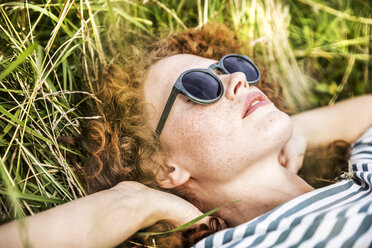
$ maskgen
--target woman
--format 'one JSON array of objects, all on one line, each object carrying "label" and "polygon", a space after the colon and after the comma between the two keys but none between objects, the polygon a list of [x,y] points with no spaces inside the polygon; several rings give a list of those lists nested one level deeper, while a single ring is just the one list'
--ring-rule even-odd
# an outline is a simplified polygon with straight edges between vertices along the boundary
[{"label": "woman", "polygon": [[[268,96],[264,94],[253,84],[261,78],[258,68],[248,57],[237,55],[224,56],[230,54],[239,54],[239,45],[224,27],[207,26],[199,30],[188,30],[179,35],[172,36],[151,46],[144,57],[139,51],[133,52],[130,58],[123,56],[124,62],[115,68],[104,78],[105,83],[99,95],[103,101],[101,110],[105,117],[104,122],[92,122],[87,128],[84,143],[91,156],[87,163],[86,181],[90,191],[105,190],[26,219],[27,235],[22,236],[15,221],[0,228],[0,243],[9,246],[20,246],[24,242],[37,246],[71,246],[102,247],[118,245],[137,231],[165,219],[173,220],[177,224],[182,224],[209,210],[237,200],[215,213],[232,229],[227,229],[201,241],[196,247],[229,246],[270,246],[274,244],[288,246],[287,242],[324,242],[320,237],[325,216],[339,225],[331,225],[337,229],[356,215],[346,215],[347,207],[355,208],[351,201],[340,201],[345,197],[339,189],[353,190],[350,194],[359,195],[356,204],[364,204],[359,209],[361,221],[351,226],[359,230],[356,244],[367,247],[370,243],[371,225],[371,185],[367,186],[368,178],[355,173],[354,179],[329,188],[315,190],[294,173],[300,168],[305,148],[324,146],[338,139],[353,142],[372,125],[372,118],[368,106],[372,106],[372,96],[365,96],[338,103],[333,108],[321,108],[290,117],[273,105],[270,100],[279,102],[263,79],[258,85]],[[172,90],[176,82],[189,90],[187,97]],[[157,188],[169,189],[188,200],[144,186],[143,184]],[[338,242],[348,246],[350,237],[346,235],[339,237]],[[196,68],[195,73],[181,78],[181,73]],[[161,244],[178,245],[172,240],[163,240]],[[371,171],[371,160],[366,159],[366,167]],[[144,183],[122,182],[126,180],[134,180]],[[368,134],[364,144],[370,142]],[[365,180],[358,185],[358,179]],[[339,200],[331,201],[333,196]],[[333,205],[342,209],[333,209]],[[324,209],[331,210],[325,214]]]}]

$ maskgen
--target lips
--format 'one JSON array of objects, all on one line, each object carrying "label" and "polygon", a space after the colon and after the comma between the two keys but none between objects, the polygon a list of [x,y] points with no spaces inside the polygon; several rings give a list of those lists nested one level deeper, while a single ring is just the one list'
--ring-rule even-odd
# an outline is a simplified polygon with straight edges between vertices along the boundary
[{"label": "lips", "polygon": [[242,115],[242,119],[246,117],[252,113],[258,108],[260,107],[268,104],[271,103],[267,98],[265,95],[258,91],[254,91],[252,92],[251,92],[247,95],[244,109]]}]

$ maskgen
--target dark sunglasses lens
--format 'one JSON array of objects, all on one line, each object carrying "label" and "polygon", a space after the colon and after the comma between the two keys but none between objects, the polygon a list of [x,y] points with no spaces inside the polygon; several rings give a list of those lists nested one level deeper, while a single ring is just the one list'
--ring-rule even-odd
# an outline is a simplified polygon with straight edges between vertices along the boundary
[{"label": "dark sunglasses lens", "polygon": [[228,57],[223,60],[223,64],[229,73],[239,72],[243,72],[245,75],[248,82],[251,81],[255,81],[258,77],[258,73],[254,66],[248,61],[243,58],[235,56],[231,56],[229,57]]},{"label": "dark sunglasses lens", "polygon": [[221,93],[221,87],[217,80],[210,75],[206,73],[202,72],[190,72],[183,76],[182,81],[183,87],[192,95],[200,99],[207,100],[212,100],[217,98]]}]

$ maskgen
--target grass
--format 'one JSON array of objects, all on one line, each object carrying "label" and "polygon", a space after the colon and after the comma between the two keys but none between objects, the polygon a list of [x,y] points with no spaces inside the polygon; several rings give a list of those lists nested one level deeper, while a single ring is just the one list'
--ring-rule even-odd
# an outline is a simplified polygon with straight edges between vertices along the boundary
[{"label": "grass", "polygon": [[87,115],[82,111],[88,100],[94,99],[93,88],[101,69],[111,63],[114,53],[110,48],[125,49],[129,45],[126,41],[132,36],[142,37],[145,42],[158,39],[170,32],[180,31],[188,27],[199,27],[208,22],[221,22],[231,28],[245,45],[243,51],[265,67],[270,79],[282,84],[288,106],[297,112],[318,106],[330,105],[341,99],[372,92],[371,65],[371,48],[372,9],[369,0],[332,0],[325,2],[313,0],[287,0],[283,1],[265,0],[192,0],[171,0],[167,1],[153,0],[136,1],[128,0],[65,0],[30,1],[25,0],[16,2],[1,2],[0,7],[0,208],[0,221],[4,222],[16,218],[33,214],[85,195],[85,191],[66,158],[66,152],[72,152],[83,158],[79,152],[58,143],[58,136],[77,137],[80,133],[81,125],[88,119],[100,117]]}]

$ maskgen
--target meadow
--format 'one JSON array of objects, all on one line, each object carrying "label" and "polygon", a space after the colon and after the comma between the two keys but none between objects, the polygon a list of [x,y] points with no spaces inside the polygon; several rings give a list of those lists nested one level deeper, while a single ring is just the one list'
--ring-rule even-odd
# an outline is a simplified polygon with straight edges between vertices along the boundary
[{"label": "meadow", "polygon": [[76,173],[77,164],[72,164],[67,157],[70,153],[84,160],[84,155],[72,147],[58,141],[58,137],[78,137],[87,120],[101,118],[89,112],[89,106],[96,101],[94,94],[100,73],[115,59],[116,51],[128,48],[132,37],[141,38],[145,43],[164,37],[171,32],[181,31],[187,28],[200,27],[206,23],[222,23],[229,27],[244,45],[243,52],[264,67],[269,79],[282,85],[287,106],[294,113],[320,106],[331,105],[340,100],[372,92],[371,62],[372,8],[370,0],[245,0],[145,0],[141,1],[129,0],[51,0],[33,1],[0,1],[0,219],[0,223],[39,212],[86,195],[85,190]]}]

